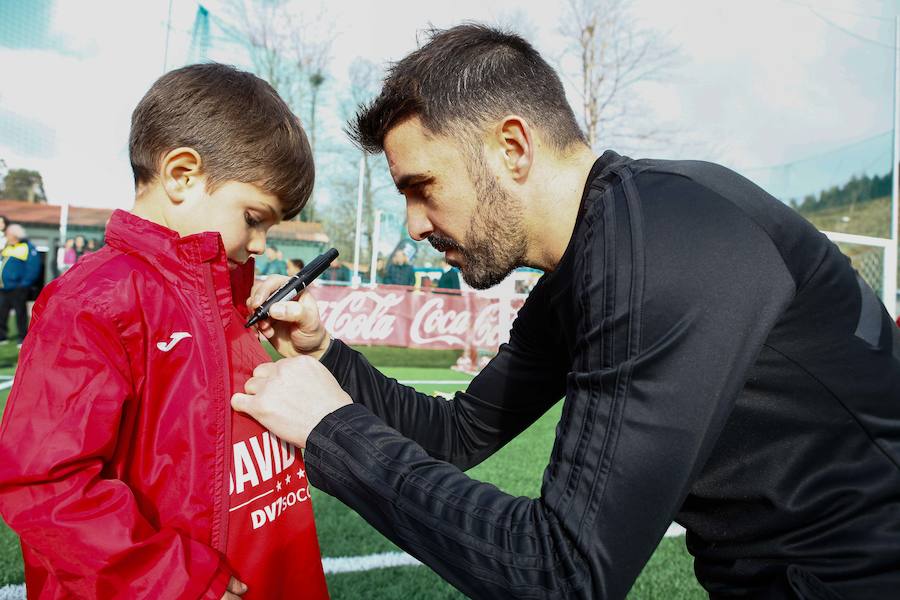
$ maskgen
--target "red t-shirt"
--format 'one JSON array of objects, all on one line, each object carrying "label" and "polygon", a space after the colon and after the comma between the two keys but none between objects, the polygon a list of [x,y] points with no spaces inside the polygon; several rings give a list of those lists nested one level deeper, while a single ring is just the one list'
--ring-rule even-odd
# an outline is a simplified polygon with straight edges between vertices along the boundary
[{"label": "red t-shirt", "polygon": [[[226,555],[229,564],[238,578],[249,587],[242,600],[324,599],[328,596],[308,490],[309,485],[300,451],[290,444],[279,439],[254,420],[235,411],[232,415],[232,466],[230,480],[230,504],[228,537]],[[242,391],[256,365],[271,360],[261,346],[253,330],[244,329],[236,311],[225,333],[229,341],[233,391]]]}]

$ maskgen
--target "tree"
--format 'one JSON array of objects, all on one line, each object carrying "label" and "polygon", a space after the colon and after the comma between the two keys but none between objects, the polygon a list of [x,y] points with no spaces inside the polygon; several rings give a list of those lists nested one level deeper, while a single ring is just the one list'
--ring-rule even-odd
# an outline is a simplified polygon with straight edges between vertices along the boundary
[{"label": "tree", "polygon": [[[383,154],[369,155],[353,145],[347,139],[322,147],[318,172],[329,173],[328,188],[330,195],[328,209],[321,212],[322,221],[330,238],[336,247],[347,249],[341,253],[352,260],[355,237],[356,211],[359,188],[360,160],[364,166],[362,182],[362,221],[360,261],[364,265],[369,264],[374,234],[375,211],[380,208],[396,212],[402,210],[402,205],[396,193],[388,193],[394,189]],[[350,65],[348,71],[348,83],[337,111],[344,122],[350,121],[362,105],[369,103],[380,91],[384,71],[379,65],[362,58],[356,58]]]},{"label": "tree", "polygon": [[[359,155],[364,164],[362,187],[363,199],[363,237],[365,248],[372,248],[375,208],[375,194],[388,187],[390,178],[386,173],[386,164],[382,155],[374,156],[360,150]],[[349,117],[361,106],[370,101],[379,93],[384,70],[371,61],[361,58],[356,58],[349,67],[349,74],[350,84],[348,92],[349,99],[353,107],[352,112],[344,110],[345,116]]]},{"label": "tree", "polygon": [[[282,0],[229,0],[228,5],[228,23],[224,27],[230,35],[247,49],[255,73],[270,83],[304,123],[315,160],[317,148],[316,130],[317,118],[316,108],[319,94],[328,77],[328,67],[336,29],[324,9],[314,10],[308,6]],[[315,193],[299,216],[301,220],[312,221],[316,219]]]},{"label": "tree", "polygon": [[560,21],[560,31],[570,42],[563,59],[563,73],[577,71],[577,86],[581,99],[581,120],[590,145],[595,150],[600,150],[600,144],[608,144],[610,139],[639,141],[659,138],[664,133],[636,116],[640,107],[628,91],[638,82],[658,78],[676,63],[677,53],[659,33],[641,28],[631,13],[628,0],[568,0],[567,7]]},{"label": "tree", "polygon": [[37,171],[22,169],[10,169],[4,178],[3,183],[3,196],[8,199],[21,200],[33,203],[47,203],[47,198],[45,193],[41,174]]}]

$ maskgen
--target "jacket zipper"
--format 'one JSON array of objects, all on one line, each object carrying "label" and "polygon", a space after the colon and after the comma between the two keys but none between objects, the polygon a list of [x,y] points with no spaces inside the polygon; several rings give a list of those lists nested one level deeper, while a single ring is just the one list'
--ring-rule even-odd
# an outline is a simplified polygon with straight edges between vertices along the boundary
[{"label": "jacket zipper", "polygon": [[220,382],[222,393],[217,395],[221,432],[217,439],[223,440],[220,448],[218,444],[216,450],[223,458],[223,469],[220,473],[221,492],[218,498],[214,499],[213,508],[214,509],[211,545],[224,555],[226,551],[228,531],[229,475],[231,468],[231,453],[228,451],[231,447],[230,399],[228,392],[231,382],[230,375],[222,360],[227,358],[227,347],[212,274],[212,264],[201,264],[207,293],[204,298],[211,313],[210,326],[212,337],[218,350],[212,358],[216,361],[217,372],[221,378]]}]

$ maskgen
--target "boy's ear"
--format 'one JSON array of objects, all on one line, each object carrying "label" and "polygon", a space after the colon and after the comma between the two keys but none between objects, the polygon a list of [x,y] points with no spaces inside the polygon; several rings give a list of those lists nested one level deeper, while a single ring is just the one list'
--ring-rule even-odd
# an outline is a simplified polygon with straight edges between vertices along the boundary
[{"label": "boy's ear", "polygon": [[175,203],[181,203],[185,198],[187,193],[191,188],[199,183],[199,177],[202,173],[202,167],[200,155],[197,151],[189,147],[181,147],[170,151],[164,157],[161,164],[160,178],[169,198]]}]

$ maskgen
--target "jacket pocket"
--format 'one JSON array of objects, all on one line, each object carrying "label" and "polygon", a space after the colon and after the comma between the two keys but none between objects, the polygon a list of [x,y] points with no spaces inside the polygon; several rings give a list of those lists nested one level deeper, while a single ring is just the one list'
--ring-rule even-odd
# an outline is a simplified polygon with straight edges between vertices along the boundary
[{"label": "jacket pocket", "polygon": [[792,590],[795,594],[798,600],[845,600],[839,595],[814,575],[802,568],[796,565],[789,565],[786,573],[788,581]]}]

